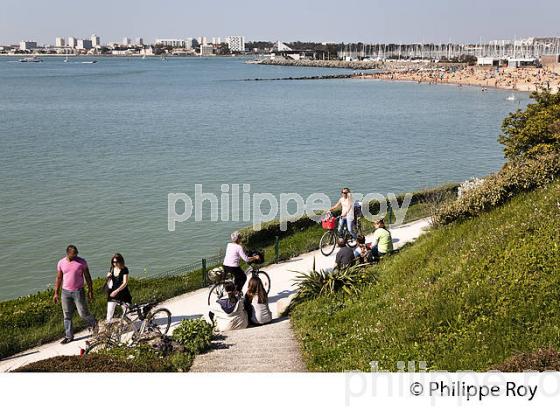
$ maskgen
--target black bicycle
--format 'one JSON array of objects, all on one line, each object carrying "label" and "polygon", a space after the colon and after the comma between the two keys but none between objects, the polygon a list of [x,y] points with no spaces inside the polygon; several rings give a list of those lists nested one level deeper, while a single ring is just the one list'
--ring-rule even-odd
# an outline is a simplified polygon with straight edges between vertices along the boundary
[{"label": "black bicycle", "polygon": [[[225,291],[225,284],[229,281],[233,281],[233,275],[230,273],[226,273],[223,268],[215,268],[208,272],[209,279],[213,281],[214,285],[210,289],[208,296],[208,306],[214,300],[222,298],[226,292]],[[264,271],[255,263],[250,263],[246,273],[247,277],[256,277],[260,278],[267,294],[270,292],[271,283],[270,276]],[[261,257],[261,263],[263,261]]]},{"label": "black bicycle", "polygon": [[157,302],[152,302],[140,304],[128,304],[119,302],[123,312],[121,317],[113,319],[110,323],[107,323],[104,331],[99,333],[94,340],[87,345],[84,354],[95,352],[124,344],[131,346],[135,345],[144,340],[166,335],[169,330],[171,323],[171,312],[165,308],[161,308],[151,311],[157,304]]},{"label": "black bicycle", "polygon": [[[323,228],[326,229],[320,240],[319,246],[322,254],[325,256],[331,255],[335,250],[338,238],[345,238],[347,245],[353,248],[358,244],[354,236],[349,232],[347,224],[344,224],[342,232],[339,232],[338,226],[341,217],[334,217],[327,213],[326,219],[323,220]],[[354,221],[356,236],[361,233],[361,224],[359,218]]]}]

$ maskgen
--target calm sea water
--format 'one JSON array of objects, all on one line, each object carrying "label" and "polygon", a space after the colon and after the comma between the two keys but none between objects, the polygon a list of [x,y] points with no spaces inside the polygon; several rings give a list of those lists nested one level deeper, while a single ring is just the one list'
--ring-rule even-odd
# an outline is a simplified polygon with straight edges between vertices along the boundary
[{"label": "calm sea water", "polygon": [[105,274],[112,252],[123,252],[132,274],[151,273],[194,261],[223,247],[231,231],[247,222],[189,222],[178,225],[176,232],[167,231],[167,193],[174,192],[194,193],[194,184],[203,184],[204,190],[219,193],[221,184],[251,184],[251,192],[297,192],[303,196],[322,191],[335,200],[341,186],[351,186],[355,192],[402,192],[483,175],[496,170],[503,162],[501,149],[496,140],[503,116],[528,102],[525,94],[515,102],[506,101],[507,92],[492,90],[482,94],[479,88],[351,80],[289,81],[240,81],[249,78],[270,78],[332,73],[336,70],[248,65],[237,59],[145,59],[104,58],[96,64],[82,64],[78,58],[66,63],[60,58],[50,58],[41,63],[16,63],[10,58],[0,58],[0,300],[39,291],[54,282],[56,264],[69,242],[77,245],[95,275]]}]

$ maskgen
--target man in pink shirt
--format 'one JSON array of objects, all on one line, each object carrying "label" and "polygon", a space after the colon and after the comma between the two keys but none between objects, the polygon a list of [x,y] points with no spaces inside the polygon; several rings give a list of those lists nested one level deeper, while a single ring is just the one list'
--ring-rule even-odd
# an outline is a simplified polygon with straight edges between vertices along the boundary
[{"label": "man in pink shirt", "polygon": [[92,281],[87,263],[85,259],[78,257],[78,249],[73,245],[69,245],[66,250],[66,256],[59,261],[57,265],[57,275],[56,279],[53,299],[55,303],[59,304],[59,290],[62,284],[62,306],[64,318],[65,337],[60,344],[66,344],[73,341],[74,336],[73,332],[72,319],[73,314],[76,309],[81,318],[85,320],[90,328],[95,332],[97,328],[97,322],[93,315],[89,312],[84,289],[84,278],[88,288],[88,297],[91,302],[93,299],[93,286]]}]

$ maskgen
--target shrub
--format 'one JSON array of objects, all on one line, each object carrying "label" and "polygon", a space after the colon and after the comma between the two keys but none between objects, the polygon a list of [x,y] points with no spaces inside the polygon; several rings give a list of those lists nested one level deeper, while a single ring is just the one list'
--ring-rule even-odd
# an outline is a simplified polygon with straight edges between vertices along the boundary
[{"label": "shrub", "polygon": [[520,192],[529,191],[547,184],[551,182],[560,175],[560,152],[546,154],[541,156],[508,163],[497,173],[486,178],[483,182],[466,192],[459,198],[453,202],[445,204],[436,210],[433,217],[434,225],[445,225],[454,221],[468,219],[501,205]]},{"label": "shrub", "polygon": [[169,360],[175,371],[182,372],[187,372],[190,368],[194,359],[194,355],[189,352],[185,353],[180,353],[174,354],[169,357]]},{"label": "shrub", "polygon": [[94,353],[83,356],[59,356],[35,362],[14,370],[17,372],[162,372],[169,371],[170,367],[165,365],[166,363],[158,360],[152,361],[146,360],[141,362],[136,360],[132,360],[125,357],[119,357],[111,355]]},{"label": "shrub", "polygon": [[536,101],[532,104],[529,104],[524,111],[519,110],[505,118],[502,125],[502,133],[497,140],[504,145],[504,153],[507,159],[516,159],[520,157],[532,157],[560,149],[560,93],[553,94],[547,91],[538,93],[534,93],[530,96]]},{"label": "shrub", "polygon": [[184,346],[189,353],[196,354],[205,351],[210,345],[213,333],[213,326],[209,324],[203,319],[197,319],[193,320],[183,320],[174,331],[172,336],[174,340]]},{"label": "shrub", "polygon": [[536,371],[542,372],[545,371],[560,371],[560,352],[553,348],[548,348],[546,349],[540,349],[534,352],[517,354],[510,357],[500,364],[492,368],[491,370],[498,370],[504,372],[513,372]]}]

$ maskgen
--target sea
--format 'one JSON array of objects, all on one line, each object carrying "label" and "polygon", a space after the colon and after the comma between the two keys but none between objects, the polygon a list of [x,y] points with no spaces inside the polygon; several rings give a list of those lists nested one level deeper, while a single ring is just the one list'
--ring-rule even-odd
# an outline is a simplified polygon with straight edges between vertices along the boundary
[{"label": "sea", "polygon": [[363,193],[402,193],[483,176],[498,170],[504,161],[502,149],[497,141],[503,117],[529,103],[529,95],[517,92],[515,101],[506,100],[512,92],[479,88],[355,79],[283,80],[272,79],[353,73],[349,70],[248,64],[241,58],[125,58],[79,57],[45,57],[41,63],[19,63],[15,57],[0,57],[0,301],[44,290],[54,283],[57,261],[64,256],[67,244],[76,244],[94,276],[106,274],[112,253],[122,252],[132,276],[149,275],[200,260],[223,249],[232,231],[251,224],[251,219],[213,220],[206,200],[200,221],[190,219],[168,229],[169,194],[194,195],[196,185],[220,198],[234,190],[271,194],[294,193],[306,198],[313,193],[324,193],[335,202],[342,186]]}]

